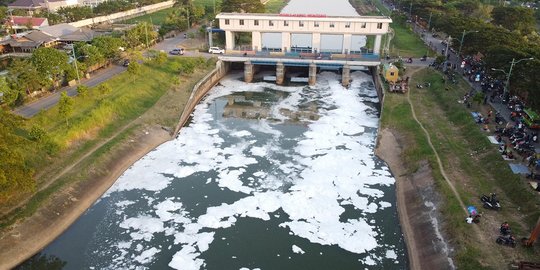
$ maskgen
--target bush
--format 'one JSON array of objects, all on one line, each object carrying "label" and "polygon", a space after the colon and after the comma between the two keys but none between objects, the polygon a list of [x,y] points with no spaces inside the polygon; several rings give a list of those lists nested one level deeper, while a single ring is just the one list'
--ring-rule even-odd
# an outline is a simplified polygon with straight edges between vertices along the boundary
[{"label": "bush", "polygon": [[80,85],[78,86],[77,87],[77,91],[79,96],[84,97],[86,97],[88,93],[89,87],[85,85]]},{"label": "bush", "polygon": [[38,125],[33,125],[29,133],[29,139],[35,141],[40,142],[47,138],[47,134],[45,130],[41,127]]},{"label": "bush", "polygon": [[134,61],[135,62],[131,62],[128,67],[127,70],[130,74],[135,75],[139,74],[141,70],[141,66],[138,62]]},{"label": "bush", "polygon": [[[107,83],[103,83],[98,86],[98,90],[102,95],[106,95],[112,92],[112,89]],[[131,63],[130,66],[132,65]]]}]

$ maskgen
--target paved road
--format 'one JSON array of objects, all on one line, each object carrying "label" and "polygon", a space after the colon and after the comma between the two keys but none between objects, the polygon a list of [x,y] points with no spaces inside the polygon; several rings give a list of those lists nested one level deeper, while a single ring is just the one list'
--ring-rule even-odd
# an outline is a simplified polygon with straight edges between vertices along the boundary
[{"label": "paved road", "polygon": [[[77,95],[76,86],[69,87],[64,87],[57,91],[52,94],[28,104],[26,104],[17,108],[13,111],[14,113],[24,117],[29,118],[40,112],[42,110],[46,110],[54,106],[59,101],[61,92],[67,92],[68,96],[73,96]],[[122,66],[116,65],[111,65],[110,67],[100,70],[96,73],[94,73],[90,79],[86,79],[81,81],[82,84],[91,87],[95,86],[126,70],[126,68]]]},{"label": "paved road", "polygon": [[[13,111],[14,113],[24,117],[29,118],[40,112],[42,110],[47,110],[57,104],[60,98],[60,94],[63,92],[67,92],[68,96],[77,96],[76,86],[71,87],[64,87],[45,97],[28,104],[18,107]],[[81,84],[91,87],[95,86],[126,70],[125,66],[113,65],[107,68],[102,69],[92,75],[91,79],[85,79],[81,80]],[[186,40],[183,34],[188,32],[183,32],[175,37],[166,39],[152,46],[151,49],[160,50],[167,52],[175,48],[179,48],[182,42]],[[206,58],[212,57],[212,55],[205,53],[201,53],[193,51],[186,51],[185,56],[202,56]],[[170,57],[176,57],[175,55]]]}]

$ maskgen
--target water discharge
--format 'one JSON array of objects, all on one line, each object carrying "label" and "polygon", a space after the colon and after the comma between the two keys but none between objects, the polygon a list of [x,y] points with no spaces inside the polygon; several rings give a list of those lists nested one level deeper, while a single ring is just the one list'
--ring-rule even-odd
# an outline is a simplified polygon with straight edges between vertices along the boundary
[{"label": "water discharge", "polygon": [[263,82],[244,84],[235,74],[225,78],[194,111],[192,122],[182,130],[176,139],[164,144],[144,157],[125,172],[102,198],[64,234],[43,251],[45,255],[53,255],[67,262],[65,269],[273,269],[406,269],[407,263],[402,235],[399,227],[395,205],[394,180],[385,164],[373,155],[378,124],[378,100],[370,75],[355,71],[350,89],[342,88],[335,73],[320,73],[316,86],[279,86]]}]

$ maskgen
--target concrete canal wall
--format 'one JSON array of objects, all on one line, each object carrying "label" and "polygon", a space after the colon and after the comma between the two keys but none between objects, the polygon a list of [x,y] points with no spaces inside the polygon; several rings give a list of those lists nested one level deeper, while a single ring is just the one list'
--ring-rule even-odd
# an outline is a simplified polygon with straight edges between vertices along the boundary
[{"label": "concrete canal wall", "polygon": [[229,63],[220,60],[216,64],[216,68],[209,73],[195,85],[193,89],[190,97],[183,111],[178,124],[175,129],[173,134],[177,134],[181,128],[187,123],[196,105],[205,97],[209,90],[221,80],[229,70]]}]

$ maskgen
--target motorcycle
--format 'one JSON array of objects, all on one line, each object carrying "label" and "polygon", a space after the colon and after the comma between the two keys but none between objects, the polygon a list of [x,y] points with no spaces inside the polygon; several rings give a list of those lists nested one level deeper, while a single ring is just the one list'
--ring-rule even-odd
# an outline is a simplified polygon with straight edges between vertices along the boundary
[{"label": "motorcycle", "polygon": [[505,120],[504,119],[500,114],[498,111],[495,116],[495,122],[499,125],[500,125],[504,124]]},{"label": "motorcycle", "polygon": [[491,196],[489,197],[485,195],[482,195],[481,198],[480,198],[483,204],[483,207],[487,209],[500,210],[501,207],[498,199],[497,198],[495,193],[491,193]]},{"label": "motorcycle", "polygon": [[509,246],[513,248],[517,247],[516,246],[516,241],[514,236],[510,235],[506,235],[506,236],[501,235],[497,237],[496,242],[497,244],[502,245]]}]

